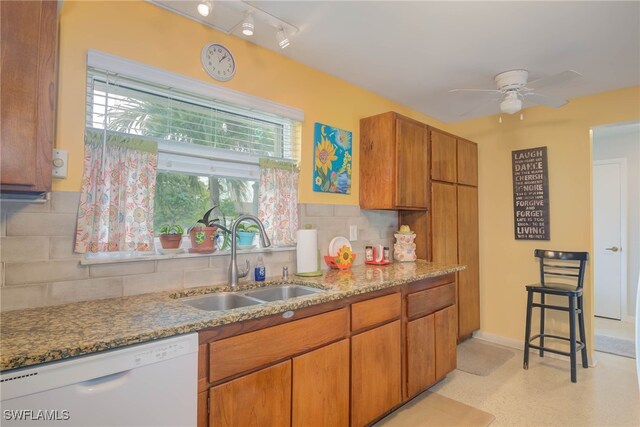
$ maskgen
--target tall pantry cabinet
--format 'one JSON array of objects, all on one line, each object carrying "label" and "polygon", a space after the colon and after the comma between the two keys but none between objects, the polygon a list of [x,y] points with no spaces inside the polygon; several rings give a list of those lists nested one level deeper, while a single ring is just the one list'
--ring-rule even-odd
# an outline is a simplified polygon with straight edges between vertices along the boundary
[{"label": "tall pantry cabinet", "polygon": [[458,338],[467,337],[480,326],[479,301],[479,254],[478,231],[478,173],[477,144],[430,127],[431,153],[432,210],[430,216],[431,242],[431,259],[435,262],[465,264],[468,268],[458,273],[457,288],[458,322]]}]

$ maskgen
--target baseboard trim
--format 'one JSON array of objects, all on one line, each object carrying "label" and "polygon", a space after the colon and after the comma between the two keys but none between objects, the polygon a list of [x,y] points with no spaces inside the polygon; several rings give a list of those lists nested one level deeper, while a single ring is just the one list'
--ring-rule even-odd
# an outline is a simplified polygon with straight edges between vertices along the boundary
[{"label": "baseboard trim", "polygon": [[[524,349],[524,345],[523,341],[505,337],[488,333],[481,330],[473,332],[473,337],[485,341],[507,347],[523,351]],[[549,357],[566,361],[569,362],[569,357],[548,352],[545,353],[545,357]],[[594,367],[597,365],[597,361],[593,355],[589,355],[589,367]]]}]

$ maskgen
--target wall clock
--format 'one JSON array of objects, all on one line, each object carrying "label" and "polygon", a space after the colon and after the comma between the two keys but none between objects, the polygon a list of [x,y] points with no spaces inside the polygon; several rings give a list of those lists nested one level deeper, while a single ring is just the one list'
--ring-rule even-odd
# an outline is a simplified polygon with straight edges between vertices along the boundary
[{"label": "wall clock", "polygon": [[211,43],[204,46],[201,53],[201,62],[204,69],[210,76],[219,81],[228,81],[234,76],[236,69],[236,65],[234,57],[228,49],[220,44]]}]

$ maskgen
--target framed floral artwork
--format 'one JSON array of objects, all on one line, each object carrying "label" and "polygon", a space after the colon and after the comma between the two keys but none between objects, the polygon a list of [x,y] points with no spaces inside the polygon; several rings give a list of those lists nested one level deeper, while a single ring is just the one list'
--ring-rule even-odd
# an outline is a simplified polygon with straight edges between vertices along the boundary
[{"label": "framed floral artwork", "polygon": [[342,194],[351,194],[352,172],[352,132],[340,129],[327,125],[319,123],[315,123],[314,130],[314,157],[313,190],[316,192],[324,192]]}]

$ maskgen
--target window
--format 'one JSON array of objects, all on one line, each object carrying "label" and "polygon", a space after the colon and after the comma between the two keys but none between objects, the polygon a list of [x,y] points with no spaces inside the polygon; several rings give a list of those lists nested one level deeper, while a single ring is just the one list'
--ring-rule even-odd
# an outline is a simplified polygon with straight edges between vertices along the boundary
[{"label": "window", "polygon": [[[188,230],[211,206],[218,206],[218,215],[226,219],[227,225],[241,213],[259,214],[259,200],[260,158],[268,158],[296,162],[298,144],[300,111],[245,95],[101,53],[91,51],[88,58],[86,119],[87,129],[112,134],[121,134],[156,141],[158,150],[153,222],[156,233],[163,224],[176,223]],[[228,102],[235,97],[239,103]]]}]

